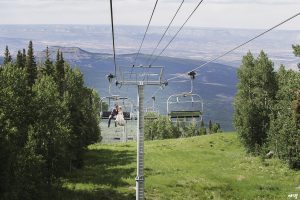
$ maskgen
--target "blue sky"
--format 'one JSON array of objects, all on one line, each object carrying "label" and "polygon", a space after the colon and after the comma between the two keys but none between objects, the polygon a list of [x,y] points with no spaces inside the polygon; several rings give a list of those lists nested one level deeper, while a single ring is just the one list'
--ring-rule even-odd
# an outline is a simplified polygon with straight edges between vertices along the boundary
[{"label": "blue sky", "polygon": [[[244,28],[257,28],[262,29],[270,27],[300,11],[300,0],[204,0],[202,4],[186,26],[209,27]],[[110,24],[109,5],[109,0],[0,0],[0,24]],[[152,9],[156,0],[113,0],[114,7],[115,23],[125,25],[146,25]],[[182,0],[160,0],[157,6],[157,10],[154,16],[152,25],[164,26],[168,23]],[[174,24],[180,26],[198,2],[198,0],[186,0]],[[281,27],[281,29],[293,29],[300,30],[300,15],[296,19]]]}]

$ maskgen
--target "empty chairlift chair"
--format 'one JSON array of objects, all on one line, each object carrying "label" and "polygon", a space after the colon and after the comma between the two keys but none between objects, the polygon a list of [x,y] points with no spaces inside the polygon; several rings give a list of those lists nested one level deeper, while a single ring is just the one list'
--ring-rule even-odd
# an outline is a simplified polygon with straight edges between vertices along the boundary
[{"label": "empty chairlift chair", "polygon": [[195,78],[196,74],[196,73],[192,71],[188,75],[190,76],[191,80],[191,90],[192,91],[188,92],[170,95],[167,101],[167,112],[172,122],[177,123],[194,123],[198,124],[202,121],[203,111],[203,101],[199,94],[194,94],[193,91],[193,82]]},{"label": "empty chairlift chair", "polygon": [[155,103],[156,99],[155,96],[152,96],[152,107],[149,107],[145,108],[145,114],[144,119],[147,120],[154,120],[158,118],[159,116],[159,110],[155,107]]}]

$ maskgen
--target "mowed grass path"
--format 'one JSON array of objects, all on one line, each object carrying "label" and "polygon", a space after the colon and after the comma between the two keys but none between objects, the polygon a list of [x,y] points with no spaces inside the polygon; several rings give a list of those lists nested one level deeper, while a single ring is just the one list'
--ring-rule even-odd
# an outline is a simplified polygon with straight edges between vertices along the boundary
[{"label": "mowed grass path", "polygon": [[[247,155],[243,149],[235,133],[224,133],[212,135],[188,138],[145,142],[145,193],[146,199],[176,200],[195,199],[199,200],[212,199],[224,200],[235,199],[247,199],[251,200],[260,199],[272,200],[273,199],[289,199],[288,194],[298,194],[300,199],[300,172],[290,170],[278,160],[274,159],[263,161],[259,158]],[[95,144],[90,146],[85,158],[85,167],[72,173],[64,181],[63,185],[64,189],[60,196],[63,199],[81,200],[82,199],[103,199],[124,200],[135,199],[136,153],[136,144],[133,142],[125,144]]]}]

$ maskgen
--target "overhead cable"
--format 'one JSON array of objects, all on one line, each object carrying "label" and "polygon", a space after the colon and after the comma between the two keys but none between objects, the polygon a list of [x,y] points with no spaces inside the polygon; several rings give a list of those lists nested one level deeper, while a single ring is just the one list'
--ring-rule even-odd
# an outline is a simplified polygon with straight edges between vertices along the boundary
[{"label": "overhead cable", "polygon": [[114,74],[116,77],[117,69],[116,58],[115,47],[115,43],[114,28],[113,13],[112,0],[110,0],[110,5],[111,21],[112,34],[113,48],[113,55],[114,65],[115,69]]},{"label": "overhead cable", "polygon": [[151,22],[156,8],[158,1],[159,0],[156,0],[155,5],[152,11],[151,17],[150,18],[145,32],[141,43],[140,45],[137,53],[133,63],[133,68],[139,55],[144,42],[146,36]]},{"label": "overhead cable", "polygon": [[182,25],[178,30],[176,33],[169,42],[162,50],[153,60],[150,64],[150,66],[154,63],[155,63],[159,56],[160,57],[161,55],[169,46],[177,36],[179,33],[183,28],[195,12],[199,7],[203,1],[204,0],[201,0],[197,5],[195,8],[188,17]]},{"label": "overhead cable", "polygon": [[208,64],[213,62],[221,58],[238,49],[247,44],[260,37],[269,32],[278,27],[295,18],[300,15],[300,12],[290,17],[276,25],[270,28],[256,36],[241,44],[226,52],[221,55],[216,57],[217,58],[212,59],[197,67],[183,74],[181,74],[177,76],[167,79],[167,81],[168,81],[184,76],[186,76],[187,73],[191,71],[195,71],[207,65]]},{"label": "overhead cable", "polygon": [[153,50],[146,63],[148,63],[150,61],[158,47],[162,41],[166,34],[173,22],[182,6],[185,0],[182,0],[182,1],[179,6],[172,19],[168,25],[159,41],[156,46]]}]

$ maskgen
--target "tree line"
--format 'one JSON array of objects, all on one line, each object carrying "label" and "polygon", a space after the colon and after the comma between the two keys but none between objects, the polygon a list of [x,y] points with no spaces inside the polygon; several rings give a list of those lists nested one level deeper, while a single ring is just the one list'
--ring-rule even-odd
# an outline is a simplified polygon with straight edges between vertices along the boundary
[{"label": "tree line", "polygon": [[59,183],[59,178],[74,169],[82,167],[84,149],[90,144],[98,141],[100,137],[99,120],[100,105],[97,92],[85,86],[82,74],[79,69],[74,69],[63,59],[63,53],[58,50],[55,61],[51,61],[48,47],[45,53],[45,60],[37,65],[32,42],[30,40],[27,52],[25,49],[18,51],[16,59],[13,59],[6,45],[3,64],[0,68],[0,178],[0,199],[51,199],[54,186]]},{"label": "tree line", "polygon": [[167,116],[159,116],[153,113],[146,113],[145,118],[145,139],[147,140],[168,139],[173,138],[190,137],[215,133],[222,132],[221,128],[219,123],[213,123],[210,119],[208,128],[205,127],[204,119],[200,122],[196,121],[196,120],[188,122],[177,120],[174,122]]},{"label": "tree line", "polygon": [[[234,104],[235,109],[234,118],[234,124],[242,142],[249,153],[263,156],[268,152],[270,152],[279,158],[288,163],[291,168],[300,169],[300,71],[300,64],[298,64],[299,71],[293,70],[287,70],[282,64],[277,72],[274,69],[274,64],[263,51],[262,51],[256,59],[250,52],[244,56],[240,67],[237,74],[239,79],[238,89]],[[294,52],[295,56],[300,56],[300,45],[293,45]]]}]

